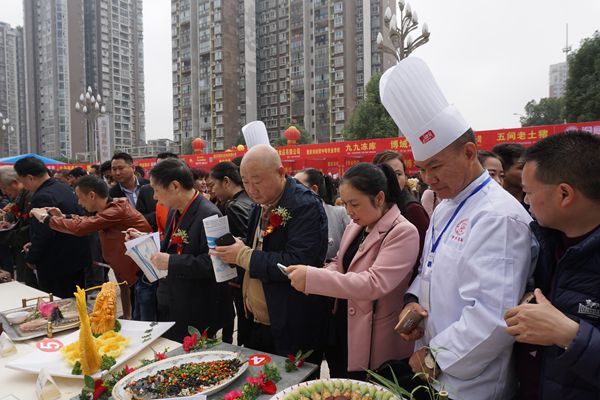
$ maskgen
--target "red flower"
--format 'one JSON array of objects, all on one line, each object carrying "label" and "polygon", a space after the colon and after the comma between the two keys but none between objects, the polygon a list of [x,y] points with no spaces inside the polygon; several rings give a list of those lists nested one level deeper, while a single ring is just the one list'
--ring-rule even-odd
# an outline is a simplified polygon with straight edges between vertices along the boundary
[{"label": "red flower", "polygon": [[208,329],[206,329],[202,332],[201,337],[201,339],[207,339],[208,337]]},{"label": "red flower", "polygon": [[156,352],[155,355],[155,360],[163,360],[167,358],[165,353],[163,352]]},{"label": "red flower", "polygon": [[180,236],[172,236],[171,240],[171,244],[176,245],[183,245],[183,238]]},{"label": "red flower", "polygon": [[224,396],[224,400],[234,400],[241,397],[242,395],[242,393],[240,391],[234,390],[232,391],[231,391]]},{"label": "red flower", "polygon": [[296,357],[294,355],[290,354],[288,354],[287,358],[292,361],[296,361]]},{"label": "red flower", "polygon": [[97,400],[107,391],[107,387],[103,386],[103,382],[101,379],[97,379],[94,383],[93,400]]},{"label": "red flower", "polygon": [[273,395],[277,392],[277,388],[275,383],[272,381],[268,381],[261,385],[262,392],[266,394]]},{"label": "red flower", "polygon": [[257,377],[250,376],[246,379],[248,384],[256,386],[260,386],[262,383],[261,379],[260,379]]},{"label": "red flower", "polygon": [[126,375],[127,375],[135,371],[135,368],[130,367],[126,364],[124,368],[124,371]]},{"label": "red flower", "polygon": [[297,363],[297,367],[302,367],[300,366],[304,365],[305,361],[303,360],[302,360]]},{"label": "red flower", "polygon": [[27,219],[29,218],[29,214],[27,213],[23,213],[22,216],[23,219]]},{"label": "red flower", "polygon": [[282,217],[280,215],[273,213],[272,213],[269,218],[269,224],[274,227],[272,228],[276,228],[279,226],[280,226],[283,221]]},{"label": "red flower", "polygon": [[194,335],[184,337],[183,344],[183,348],[185,352],[188,352],[193,349],[193,347],[197,344],[198,340],[198,337],[196,333],[192,334]]}]

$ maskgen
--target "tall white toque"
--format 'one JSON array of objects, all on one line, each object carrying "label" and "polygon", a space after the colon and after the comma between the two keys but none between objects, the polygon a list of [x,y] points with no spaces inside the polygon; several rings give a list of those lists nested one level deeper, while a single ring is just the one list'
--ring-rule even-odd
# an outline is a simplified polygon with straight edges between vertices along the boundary
[{"label": "tall white toque", "polygon": [[261,121],[253,121],[242,127],[242,131],[248,150],[254,146],[259,144],[263,144],[270,145],[268,134],[265,124]]},{"label": "tall white toque", "polygon": [[382,103],[410,144],[415,161],[425,161],[438,153],[447,147],[467,131],[470,127],[458,110],[446,100],[426,63],[421,58],[409,57],[402,60],[395,66],[387,70],[380,79],[380,95]]}]

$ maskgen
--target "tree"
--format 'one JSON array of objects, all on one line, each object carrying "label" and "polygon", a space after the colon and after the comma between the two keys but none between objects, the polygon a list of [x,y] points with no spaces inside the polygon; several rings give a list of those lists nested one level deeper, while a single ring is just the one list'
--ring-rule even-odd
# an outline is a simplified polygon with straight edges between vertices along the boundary
[{"label": "tree", "polygon": [[189,155],[194,154],[194,152],[191,144],[194,138],[184,139],[183,145],[181,151],[181,155]]},{"label": "tree", "polygon": [[584,39],[581,43],[580,47],[574,54],[569,57],[569,70],[565,95],[565,114],[567,122],[580,122],[600,120],[600,34],[597,30],[592,37]]},{"label": "tree", "polygon": [[562,98],[541,98],[539,103],[534,100],[529,101],[525,106],[526,116],[521,116],[520,120],[522,127],[544,125],[555,124],[559,124],[563,122],[562,116],[563,100]]},{"label": "tree", "polygon": [[[311,137],[303,126],[295,124],[291,124],[294,126],[300,131],[301,135],[300,139],[297,142],[297,144],[308,144],[313,143],[312,139]],[[287,144],[287,139],[283,136],[283,132],[281,136],[275,139],[271,140],[273,146],[286,146]]]},{"label": "tree", "polygon": [[358,140],[375,138],[398,137],[398,128],[380,101],[379,88],[379,82],[382,74],[374,74],[369,81],[366,87],[365,94],[365,99],[360,102],[357,106],[344,127],[344,137],[348,140]]}]

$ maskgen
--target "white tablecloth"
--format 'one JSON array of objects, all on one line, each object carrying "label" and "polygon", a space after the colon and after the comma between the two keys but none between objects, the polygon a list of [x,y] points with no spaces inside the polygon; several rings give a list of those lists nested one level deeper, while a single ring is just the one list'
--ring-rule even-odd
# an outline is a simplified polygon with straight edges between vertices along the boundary
[{"label": "white tablecloth", "polygon": [[[22,342],[16,342],[17,353],[7,357],[0,357],[0,398],[11,394],[20,400],[35,400],[35,383],[38,376],[6,368],[6,364],[33,351],[37,342],[44,337],[31,340]],[[46,293],[15,281],[7,283],[0,284],[0,311],[20,307],[22,298],[28,298],[47,295]],[[162,351],[167,347],[171,350],[178,348],[182,344],[163,338],[159,338],[148,347],[126,363],[131,366],[138,367],[139,360],[153,357],[152,348],[157,351]],[[83,379],[53,378],[61,391],[61,400],[67,400],[79,394],[83,386]],[[54,335],[57,339],[73,331],[68,331]]]}]

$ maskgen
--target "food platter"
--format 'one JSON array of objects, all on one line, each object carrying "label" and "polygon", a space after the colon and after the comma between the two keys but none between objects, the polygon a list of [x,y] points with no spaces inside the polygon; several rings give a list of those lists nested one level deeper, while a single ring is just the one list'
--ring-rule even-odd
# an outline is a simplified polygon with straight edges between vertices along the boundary
[{"label": "food platter", "polygon": [[270,400],[287,400],[300,399],[300,397],[327,399],[331,397],[340,400],[346,399],[351,400],[363,400],[367,399],[376,400],[399,400],[390,392],[381,386],[366,382],[348,379],[320,379],[300,383],[287,388],[275,394]]},{"label": "food platter", "polygon": [[[44,339],[35,344],[35,350],[28,354],[7,364],[6,367],[13,369],[36,374],[45,369],[48,374],[57,377],[83,379],[83,375],[73,375],[71,367],[60,350],[79,339],[79,330],[64,336],[52,339]],[[121,327],[120,334],[130,340],[128,345],[116,359],[116,363],[110,370],[117,369],[132,357],[137,354],[166,332],[175,322],[168,322],[153,323],[142,321],[119,320]],[[96,379],[100,377],[103,371],[99,371],[91,376]]]},{"label": "food platter", "polygon": [[[0,312],[0,321],[9,337],[14,341],[23,341],[47,335],[48,331],[48,317],[40,314],[38,305],[32,305],[13,309]],[[69,299],[57,300],[46,302],[42,302],[43,307],[51,307],[54,305],[58,306],[63,318],[59,321],[52,323],[51,328],[53,333],[61,332],[67,330],[75,328],[79,326],[79,318],[76,308],[74,299],[70,298]],[[17,315],[25,315],[25,319],[17,318]]]},{"label": "food platter", "polygon": [[[129,374],[122,379],[113,387],[112,396],[114,400],[130,400],[138,397],[132,397],[132,392],[129,388],[132,383],[139,382],[154,376],[160,375],[165,371],[179,368],[183,368],[191,363],[206,363],[217,362],[225,360],[232,361],[236,359],[240,361],[237,371],[230,376],[223,380],[219,380],[199,393],[203,395],[208,395],[216,392],[229,385],[243,374],[248,367],[248,362],[243,362],[240,358],[240,354],[228,351],[205,351],[203,352],[192,353],[173,357],[150,364],[135,371]],[[176,397],[172,395],[165,396],[171,398]],[[149,396],[148,398],[157,398]]]}]

